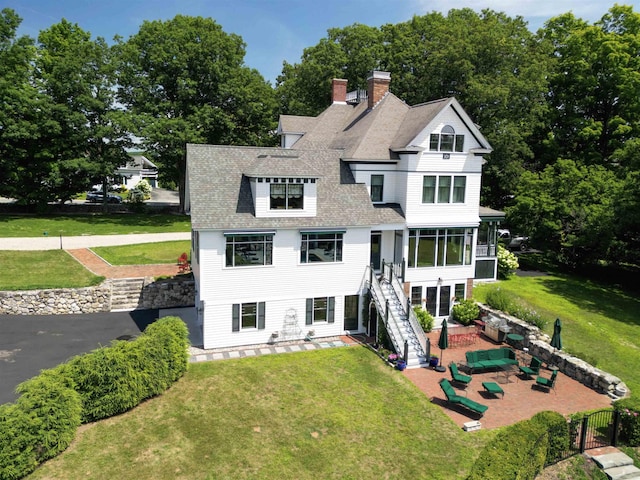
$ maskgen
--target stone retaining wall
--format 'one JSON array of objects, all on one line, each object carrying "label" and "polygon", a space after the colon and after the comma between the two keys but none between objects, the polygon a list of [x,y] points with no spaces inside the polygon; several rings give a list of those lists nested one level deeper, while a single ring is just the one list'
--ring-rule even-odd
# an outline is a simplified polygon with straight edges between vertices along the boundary
[{"label": "stone retaining wall", "polygon": [[[25,315],[42,315],[75,314],[109,312],[111,308],[111,300],[113,291],[111,281],[107,280],[98,286],[75,289],[49,289],[25,291],[0,291],[0,314]],[[186,307],[195,305],[195,282],[191,280],[165,280],[155,282],[150,278],[143,287],[138,308],[147,309],[154,309]]]},{"label": "stone retaining wall", "polygon": [[593,366],[586,362],[561,350],[559,351],[550,346],[550,337],[535,326],[529,324],[517,318],[491,308],[485,305],[481,305],[481,315],[491,315],[505,320],[511,328],[510,333],[515,333],[524,336],[524,346],[529,349],[529,354],[537,357],[546,364],[556,366],[562,373],[599,392],[604,393],[615,399],[629,395],[629,390],[622,380]]}]

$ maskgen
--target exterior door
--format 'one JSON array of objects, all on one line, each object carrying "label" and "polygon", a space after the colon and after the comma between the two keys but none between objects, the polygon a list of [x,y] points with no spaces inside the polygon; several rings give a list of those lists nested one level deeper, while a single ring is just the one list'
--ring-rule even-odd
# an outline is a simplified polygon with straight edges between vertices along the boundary
[{"label": "exterior door", "polygon": [[359,330],[358,320],[359,302],[359,295],[350,295],[344,297],[344,330],[347,331],[354,332]]},{"label": "exterior door", "polygon": [[440,286],[439,305],[439,316],[448,316],[450,312],[451,304],[450,306],[451,298],[451,286]]},{"label": "exterior door", "polygon": [[381,251],[382,237],[382,233],[378,231],[372,231],[371,236],[370,245],[371,243],[370,252],[370,263],[375,271],[379,271],[381,268]]}]

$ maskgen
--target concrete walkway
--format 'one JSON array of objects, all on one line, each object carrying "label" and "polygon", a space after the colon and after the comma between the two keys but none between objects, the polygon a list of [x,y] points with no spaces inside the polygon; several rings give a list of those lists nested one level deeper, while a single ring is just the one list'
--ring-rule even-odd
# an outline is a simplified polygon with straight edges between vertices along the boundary
[{"label": "concrete walkway", "polygon": [[173,232],[169,233],[143,234],[111,235],[62,236],[24,237],[0,237],[0,250],[21,250],[32,251],[36,250],[75,249],[105,246],[113,246],[181,240],[190,240],[191,236],[191,232]]}]

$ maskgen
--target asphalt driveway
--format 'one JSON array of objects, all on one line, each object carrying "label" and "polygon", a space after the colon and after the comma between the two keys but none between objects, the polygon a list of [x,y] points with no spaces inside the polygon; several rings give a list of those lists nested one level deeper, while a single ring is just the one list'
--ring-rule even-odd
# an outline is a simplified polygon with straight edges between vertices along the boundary
[{"label": "asphalt driveway", "polygon": [[31,316],[23,315],[0,315],[0,404],[13,401],[17,398],[15,387],[22,382],[38,374],[41,370],[53,367],[76,355],[88,352],[102,346],[108,345],[115,339],[127,339],[140,334],[146,326],[158,318],[158,310],[134,310],[136,311],[92,314]]}]

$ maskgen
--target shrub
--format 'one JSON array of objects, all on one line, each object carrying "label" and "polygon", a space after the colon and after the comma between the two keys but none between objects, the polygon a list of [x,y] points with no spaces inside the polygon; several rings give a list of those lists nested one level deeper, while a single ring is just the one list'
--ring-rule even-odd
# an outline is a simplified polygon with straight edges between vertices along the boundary
[{"label": "shrub", "polygon": [[570,448],[570,437],[569,426],[564,416],[557,412],[549,411],[543,411],[534,415],[531,419],[531,421],[541,425],[543,429],[549,432],[548,444],[546,458],[555,460],[561,458],[563,454]]},{"label": "shrub", "polygon": [[498,278],[503,279],[507,279],[514,274],[519,265],[517,257],[511,252],[503,246],[499,244],[497,254],[498,268]]},{"label": "shrub", "polygon": [[543,317],[538,313],[512,294],[498,287],[487,290],[486,299],[487,304],[493,308],[514,316],[530,324],[542,329],[549,323],[549,319]]},{"label": "shrub", "polygon": [[489,289],[486,294],[486,300],[488,305],[497,310],[504,311],[504,312],[509,311],[514,303],[513,296],[508,292],[497,287]]},{"label": "shrub", "polygon": [[480,311],[479,307],[476,302],[471,299],[463,299],[458,303],[453,306],[452,311],[453,319],[464,325],[468,325],[474,320],[478,318]]},{"label": "shrub", "polygon": [[35,469],[37,465],[65,450],[73,439],[77,428],[80,424],[82,407],[79,395],[73,390],[69,381],[51,370],[45,370],[39,375],[19,385],[17,391],[22,394],[15,403],[0,406],[0,480],[23,478]]},{"label": "shrub", "polygon": [[545,462],[548,440],[548,435],[544,435],[545,429],[540,422],[525,420],[510,426],[501,431],[490,441],[486,444],[472,468],[467,480],[511,480],[515,478],[523,480],[533,480],[538,473],[542,470]]},{"label": "shrub", "polygon": [[151,198],[151,193],[152,189],[150,185],[146,179],[142,179],[141,181],[137,183],[134,189],[139,190],[144,195],[144,199],[147,200]]},{"label": "shrub", "polygon": [[614,409],[620,412],[621,416],[621,422],[620,439],[629,446],[636,447],[640,446],[640,401],[634,397],[630,397],[618,401],[614,403]]},{"label": "shrub", "polygon": [[432,315],[426,310],[419,306],[412,307],[413,308],[419,323],[425,332],[429,332],[433,329],[434,319]]}]

